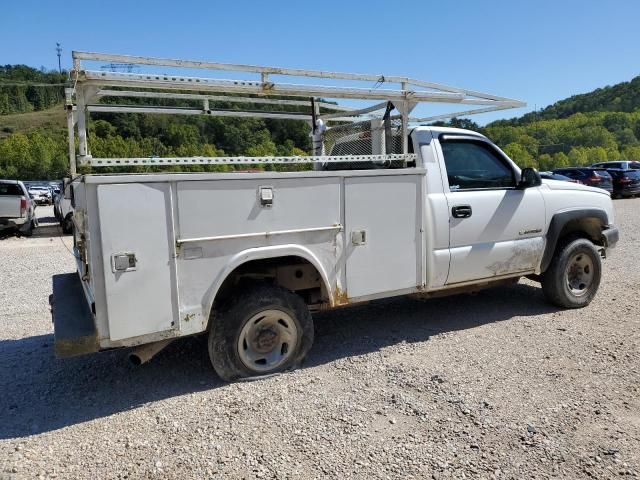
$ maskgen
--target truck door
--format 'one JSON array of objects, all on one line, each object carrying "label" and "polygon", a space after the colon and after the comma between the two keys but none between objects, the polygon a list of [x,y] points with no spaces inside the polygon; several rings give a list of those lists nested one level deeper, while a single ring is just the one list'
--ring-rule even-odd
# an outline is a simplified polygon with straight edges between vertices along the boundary
[{"label": "truck door", "polygon": [[440,139],[440,160],[449,212],[450,246],[450,267],[447,284],[451,284],[506,275],[534,270],[541,256],[544,243],[545,211],[543,199],[538,187],[521,190],[516,189],[516,174],[511,163],[491,144],[483,140],[451,135]]}]

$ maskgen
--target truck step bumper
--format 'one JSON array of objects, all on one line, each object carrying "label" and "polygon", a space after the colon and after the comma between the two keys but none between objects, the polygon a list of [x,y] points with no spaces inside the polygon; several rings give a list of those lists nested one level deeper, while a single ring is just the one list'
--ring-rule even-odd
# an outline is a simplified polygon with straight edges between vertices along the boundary
[{"label": "truck step bumper", "polygon": [[602,233],[604,244],[606,248],[614,248],[617,243],[619,239],[619,231],[617,227],[612,226],[607,227]]},{"label": "truck step bumper", "polygon": [[55,351],[57,358],[70,357],[99,351],[99,345],[93,317],[88,305],[79,277],[77,273],[53,275],[53,293],[50,297],[52,317],[54,325]]}]

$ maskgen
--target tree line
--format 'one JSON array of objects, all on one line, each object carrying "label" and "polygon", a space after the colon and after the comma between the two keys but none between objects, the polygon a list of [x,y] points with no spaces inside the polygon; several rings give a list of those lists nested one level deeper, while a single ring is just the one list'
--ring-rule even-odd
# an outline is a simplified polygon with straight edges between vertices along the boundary
[{"label": "tree line", "polygon": [[[640,76],[631,81],[561,101],[534,115],[528,114],[516,119],[495,121],[483,127],[467,119],[456,119],[440,124],[476,130],[488,136],[522,167],[531,166],[543,170],[572,165],[580,166],[607,160],[640,159]],[[311,151],[309,125],[304,121],[223,117],[184,117],[180,116],[102,113],[93,115],[88,125],[90,153],[96,157],[203,156],[275,156],[304,155]],[[60,178],[67,172],[68,160],[66,132],[48,127],[32,131],[14,133],[0,140],[0,178],[49,179]],[[62,79],[58,73],[40,71],[20,65],[0,67],[0,94],[8,92],[2,88],[2,82],[40,82],[53,83]],[[25,85],[22,99],[10,98],[11,107],[21,112],[40,110],[61,102],[63,97],[26,95],[30,86]],[[180,169],[191,171],[225,170],[227,166],[188,166]],[[234,103],[218,103],[213,108],[231,109],[245,107]],[[154,167],[132,167],[129,171],[153,171]],[[185,107],[185,102],[172,100],[166,104]],[[4,113],[0,95],[0,113]],[[599,111],[587,111],[595,107]]]}]

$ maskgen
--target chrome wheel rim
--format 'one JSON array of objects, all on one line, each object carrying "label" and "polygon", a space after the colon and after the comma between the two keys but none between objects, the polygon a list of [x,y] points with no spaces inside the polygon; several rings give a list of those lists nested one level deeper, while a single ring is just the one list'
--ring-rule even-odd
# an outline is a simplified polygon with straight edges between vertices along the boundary
[{"label": "chrome wheel rim", "polygon": [[295,322],[291,316],[282,310],[265,310],[254,315],[244,324],[239,336],[237,346],[239,358],[246,367],[257,372],[264,372],[276,369],[285,363],[294,353],[298,337],[298,330]]},{"label": "chrome wheel rim", "polygon": [[571,293],[575,296],[582,296],[587,293],[594,279],[594,264],[590,256],[584,253],[578,253],[573,255],[568,263],[566,274],[567,285]]}]

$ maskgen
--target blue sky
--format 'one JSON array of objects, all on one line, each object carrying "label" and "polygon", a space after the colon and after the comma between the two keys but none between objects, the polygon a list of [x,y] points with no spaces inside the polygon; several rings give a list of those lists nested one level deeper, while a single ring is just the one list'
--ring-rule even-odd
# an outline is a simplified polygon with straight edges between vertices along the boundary
[{"label": "blue sky", "polygon": [[55,41],[63,45],[63,67],[70,67],[70,50],[80,50],[281,66],[406,76],[479,90],[526,101],[528,108],[477,116],[475,120],[483,123],[494,119],[515,116],[574,94],[628,80],[640,73],[639,37],[640,1],[628,0],[609,2],[582,0],[403,2],[369,0],[365,2],[332,1],[278,2],[153,1],[115,0],[107,2],[77,1],[24,0],[3,4],[0,15],[0,64],[24,63],[36,67],[56,68]]}]

